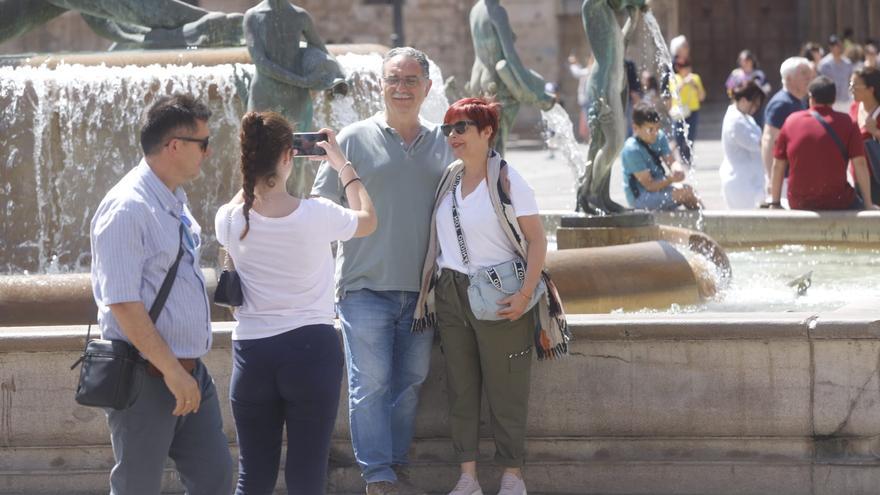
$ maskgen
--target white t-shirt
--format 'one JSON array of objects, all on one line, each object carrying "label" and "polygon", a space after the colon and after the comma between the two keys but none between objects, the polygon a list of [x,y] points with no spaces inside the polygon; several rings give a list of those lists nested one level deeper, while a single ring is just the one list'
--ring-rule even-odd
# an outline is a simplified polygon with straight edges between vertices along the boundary
[{"label": "white t-shirt", "polygon": [[[456,194],[459,215],[469,257],[470,273],[481,267],[495,265],[516,258],[517,253],[502,229],[490,199],[487,180],[483,180],[467,197],[461,198],[461,186],[446,194],[441,203],[437,212],[436,224],[440,250],[437,261],[439,269],[446,268],[463,273],[469,272],[463,262],[452,217],[452,193]],[[539,213],[534,191],[528,184],[513,168],[508,165],[511,201],[517,217],[532,215]],[[490,187],[498,187],[495,183]]]},{"label": "white t-shirt", "polygon": [[[243,205],[223,205],[214,219],[218,242],[227,247],[242,282],[244,304],[234,312],[238,323],[232,335],[233,340],[257,339],[269,337],[312,324],[332,324],[334,316],[334,263],[330,243],[335,240],[347,241],[354,235],[358,222],[355,212],[322,198],[302,199],[299,206],[289,215],[279,218],[264,217],[252,209],[249,213],[251,229],[243,240],[238,239],[246,224],[242,212]],[[229,208],[233,208],[230,232],[231,239],[227,239]]]}]

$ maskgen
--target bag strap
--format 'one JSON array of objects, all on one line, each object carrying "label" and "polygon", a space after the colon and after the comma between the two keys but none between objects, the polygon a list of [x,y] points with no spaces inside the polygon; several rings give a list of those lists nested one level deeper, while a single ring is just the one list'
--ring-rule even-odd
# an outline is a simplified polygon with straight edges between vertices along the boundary
[{"label": "bag strap", "polygon": [[469,268],[469,257],[458,211],[458,204],[456,196],[456,190],[462,182],[462,177],[463,173],[459,173],[455,179],[452,188],[452,210],[453,222],[463,263]]},{"label": "bag strap", "polygon": [[153,303],[149,311],[149,314],[152,321],[155,324],[163,309],[174,282],[180,261],[183,255],[184,251],[183,239],[185,226],[182,221],[179,230],[180,239],[179,240],[179,250],[175,261],[170,268],[165,277],[156,298]]},{"label": "bag strap", "polygon": [[[184,226],[181,221],[179,232],[179,250],[175,261],[167,273],[157,296],[149,312],[152,322],[155,323],[163,309],[177,273],[179,263],[183,255],[184,249],[183,242]],[[71,371],[84,360],[89,342],[90,342],[91,323],[88,323],[87,334],[82,355],[70,366]]]},{"label": "bag strap", "polygon": [[235,269],[231,262],[231,258],[229,252],[229,247],[231,236],[232,219],[233,211],[234,207],[230,207],[227,217],[226,240],[226,244],[224,247],[225,258],[224,259],[224,269],[229,270]]},{"label": "bag strap", "polygon": [[849,161],[849,156],[846,148],[840,138],[834,130],[822,117],[819,113],[814,110],[811,110],[810,113],[824,128],[826,131],[834,141],[838,148],[843,158],[845,163]]},{"label": "bag strap", "polygon": [[665,175],[665,168],[663,167],[661,157],[645,142],[641,138],[636,137],[636,141],[646,150],[652,159],[654,165]]}]

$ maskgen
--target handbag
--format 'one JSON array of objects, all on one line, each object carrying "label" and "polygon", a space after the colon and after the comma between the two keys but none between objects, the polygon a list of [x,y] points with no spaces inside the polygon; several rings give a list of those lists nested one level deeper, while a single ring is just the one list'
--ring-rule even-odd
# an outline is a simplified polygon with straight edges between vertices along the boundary
[{"label": "handbag", "polygon": [[[462,176],[458,174],[452,188],[452,209],[453,221],[463,262],[468,269],[469,283],[467,291],[470,308],[476,318],[480,320],[499,320],[506,319],[497,315],[502,306],[498,302],[520,290],[525,278],[526,266],[524,261],[519,257],[488,267],[480,267],[471,273],[467,248],[460,219],[455,191],[459,186]],[[532,308],[546,291],[546,284],[542,277],[537,285],[525,310],[525,313]]]},{"label": "handbag", "polygon": [[[225,253],[224,268],[219,278],[217,286],[214,293],[214,304],[225,307],[232,308],[241,306],[243,303],[243,295],[240,277],[235,269],[230,256],[228,247],[224,247]],[[227,245],[230,241],[232,213],[233,208],[230,208],[227,217]]]},{"label": "handbag", "polygon": [[[146,365],[146,361],[134,346],[124,340],[98,339],[90,339],[91,324],[89,325],[84,350],[79,359],[71,365],[71,370],[81,364],[79,380],[74,398],[78,404],[86,406],[108,408],[119,410],[127,409],[136,401],[142,387]],[[184,249],[183,243],[184,227],[181,222],[179,250],[176,259],[166,275],[149,312],[151,320],[155,324],[164,306],[173,284]]]}]

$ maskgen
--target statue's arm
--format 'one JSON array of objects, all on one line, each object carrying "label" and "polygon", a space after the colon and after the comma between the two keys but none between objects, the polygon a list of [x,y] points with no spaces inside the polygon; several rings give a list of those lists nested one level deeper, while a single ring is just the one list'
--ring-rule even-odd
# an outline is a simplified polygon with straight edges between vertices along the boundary
[{"label": "statue's arm", "polygon": [[80,15],[90,28],[97,34],[103,37],[117,42],[126,43],[134,43],[143,44],[145,35],[150,29],[140,26],[119,23],[109,19],[101,18],[83,13]]},{"label": "statue's arm", "polygon": [[312,81],[309,80],[276,63],[269,58],[267,54],[267,48],[263,38],[258,33],[262,30],[262,26],[259,20],[256,16],[245,15],[245,34],[247,46],[252,60],[258,72],[282,83],[308,89],[312,86]]},{"label": "statue's arm", "polygon": [[326,53],[329,53],[322,39],[318,33],[312,18],[308,12],[304,12],[305,24],[303,31],[304,38],[309,45]]},{"label": "statue's arm", "polygon": [[502,57],[515,78],[519,83],[516,88],[507,87],[519,101],[536,103],[548,110],[555,100],[553,96],[543,91],[543,80],[540,81],[539,88],[527,82],[536,80],[536,76],[527,69],[519,58],[514,45],[515,40],[505,9],[498,9],[491,18],[494,31],[502,48]]}]

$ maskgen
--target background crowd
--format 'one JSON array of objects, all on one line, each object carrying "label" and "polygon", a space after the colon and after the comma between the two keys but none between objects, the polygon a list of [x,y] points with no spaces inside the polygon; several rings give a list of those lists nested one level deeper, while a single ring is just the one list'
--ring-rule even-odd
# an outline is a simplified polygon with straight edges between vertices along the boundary
[{"label": "background crowd", "polygon": [[[691,61],[690,46],[684,35],[672,38],[669,46],[671,62],[667,70],[637,72],[631,62],[627,64],[628,91],[632,104],[628,110],[628,141],[621,155],[625,193],[632,207],[657,210],[696,206],[698,193],[683,184],[694,165],[694,142],[698,136],[701,109],[708,93],[724,91],[730,102],[723,116],[721,131],[723,160],[719,168],[722,196],[728,209],[781,208],[820,210],[833,209],[873,209],[880,192],[880,150],[878,122],[880,115],[880,77],[877,40],[855,41],[850,28],[841,35],[831,34],[824,44],[808,41],[777,68],[763,68],[752,49],[741,50],[723,87],[706,88]],[[584,141],[590,140],[588,118],[591,100],[587,85],[594,65],[591,59],[583,66],[574,56],[569,58],[571,75],[579,80],[578,101],[581,112],[577,135]],[[635,111],[643,125],[647,117],[653,127],[655,117],[659,133],[639,133],[640,124],[632,120]],[[778,70],[783,84],[774,89],[765,71]],[[693,192],[694,201],[681,201],[685,188]],[[654,181],[641,181],[641,177],[654,177]]]}]

